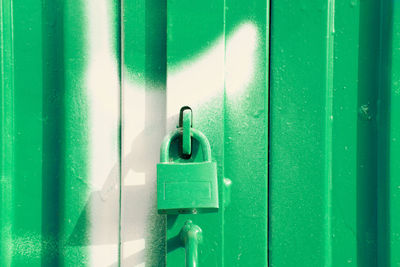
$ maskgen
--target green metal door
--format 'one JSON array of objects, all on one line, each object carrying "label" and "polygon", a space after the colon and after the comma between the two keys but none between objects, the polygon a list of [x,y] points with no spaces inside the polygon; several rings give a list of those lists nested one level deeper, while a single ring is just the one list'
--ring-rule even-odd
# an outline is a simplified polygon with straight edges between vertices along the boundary
[{"label": "green metal door", "polygon": [[[185,266],[185,246],[179,236],[182,228],[189,219],[202,229],[203,241],[198,247],[199,266],[370,266],[389,267],[400,266],[399,181],[400,132],[400,2],[387,0],[315,0],[311,1],[267,0],[214,0],[192,1],[170,0],[0,0],[1,89],[0,266]],[[157,214],[156,166],[163,137],[177,126],[181,106],[191,106],[193,113],[193,127],[204,133],[210,142],[213,160],[217,165],[219,212],[196,214],[162,215]],[[176,154],[180,151],[175,146],[171,151]]]},{"label": "green metal door", "polygon": [[[191,220],[202,229],[204,242],[199,246],[199,266],[267,266],[267,201],[268,105],[268,69],[269,1],[206,1],[194,2],[169,0],[165,1],[125,0],[122,9],[123,18],[122,97],[123,126],[122,171],[122,194],[121,241],[122,263],[128,266],[143,262],[151,266],[185,266],[185,248],[179,237],[180,231],[187,220]],[[181,106],[190,106],[193,111],[193,127],[203,132],[211,143],[213,160],[217,162],[220,207],[217,213],[189,215],[158,215],[156,204],[156,165],[159,161],[159,149],[164,136],[176,127]],[[134,217],[140,212],[146,217]]]}]

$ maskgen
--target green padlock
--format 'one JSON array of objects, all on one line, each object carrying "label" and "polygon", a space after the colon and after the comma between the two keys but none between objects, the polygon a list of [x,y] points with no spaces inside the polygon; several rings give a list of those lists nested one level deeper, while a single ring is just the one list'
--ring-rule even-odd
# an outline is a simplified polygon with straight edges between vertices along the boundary
[{"label": "green padlock", "polygon": [[211,148],[209,142],[204,134],[195,129],[191,128],[191,137],[198,140],[202,148],[204,162],[172,162],[169,155],[171,142],[182,134],[182,129],[175,130],[167,136],[162,143],[160,157],[160,162],[157,166],[157,196],[158,212],[163,214],[198,213],[217,211],[219,206],[218,199],[218,191],[217,168],[216,163],[211,161]]}]

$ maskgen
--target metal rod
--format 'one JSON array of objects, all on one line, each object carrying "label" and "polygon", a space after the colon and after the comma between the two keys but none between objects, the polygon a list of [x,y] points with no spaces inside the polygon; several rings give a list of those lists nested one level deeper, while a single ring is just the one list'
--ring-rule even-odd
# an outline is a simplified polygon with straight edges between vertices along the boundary
[{"label": "metal rod", "polygon": [[198,246],[202,241],[202,231],[200,227],[192,223],[192,221],[188,220],[183,227],[180,234],[180,237],[183,242],[185,246],[185,257],[186,267],[198,267]]}]

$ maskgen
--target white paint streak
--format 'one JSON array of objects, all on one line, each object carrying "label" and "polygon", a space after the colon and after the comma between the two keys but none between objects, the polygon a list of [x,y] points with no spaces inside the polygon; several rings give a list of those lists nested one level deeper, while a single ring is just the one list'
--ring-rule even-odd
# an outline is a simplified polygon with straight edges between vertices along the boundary
[{"label": "white paint streak", "polygon": [[118,185],[119,172],[118,167],[118,134],[119,112],[119,83],[117,59],[114,54],[112,45],[117,37],[111,28],[114,11],[108,0],[88,0],[86,6],[88,22],[88,65],[86,75],[88,92],[90,133],[89,137],[90,143],[89,147],[90,155],[90,183],[92,190],[90,201],[90,216],[91,216],[89,253],[91,266],[109,266],[118,261],[119,209],[119,190],[113,190],[112,196],[106,199],[101,197],[99,191],[107,180],[112,180]]},{"label": "white paint streak", "polygon": [[[167,101],[167,114],[169,118],[177,115],[180,108],[185,105],[196,107],[223,92],[225,80],[226,93],[230,95],[236,95],[242,93],[248,86],[254,77],[256,60],[255,56],[258,45],[257,28],[252,22],[247,22],[240,25],[233,33],[226,43],[226,62],[224,65],[224,39],[222,38],[216,42],[214,46],[194,60],[186,63],[179,67],[173,70],[173,72],[168,74],[167,86],[168,90]],[[168,123],[168,129],[173,129],[175,122]]]},{"label": "white paint streak", "polygon": [[197,106],[202,103],[215,96],[216,92],[220,93],[223,88],[224,82],[224,39],[220,39],[214,46],[194,60],[183,65],[176,69],[174,69],[172,73],[168,73],[167,84],[167,88],[168,92],[167,97],[167,114],[170,115],[175,114],[179,111],[180,107],[187,105],[193,107]]},{"label": "white paint streak", "polygon": [[235,95],[240,93],[248,87],[249,83],[253,80],[255,71],[255,53],[258,46],[257,33],[257,29],[253,23],[246,23],[241,25],[227,43],[226,50],[226,72],[225,81],[226,93],[229,95]]},{"label": "white paint streak", "polygon": [[[121,266],[144,266],[146,259],[144,248],[144,243],[151,243],[152,226],[157,220],[158,216],[154,205],[156,196],[156,163],[159,159],[159,150],[165,131],[165,92],[159,89],[147,88],[138,85],[127,78],[125,78],[123,85],[123,114],[124,118],[123,135],[122,184],[123,182],[122,195],[121,232],[122,245]],[[124,69],[125,74],[129,73]]]},{"label": "white paint streak", "polygon": [[[158,218],[156,207],[156,165],[159,161],[159,148],[166,130],[166,123],[169,129],[174,128],[177,122],[176,117],[180,107],[184,105],[199,107],[217,95],[222,96],[224,88],[224,40],[221,38],[204,53],[200,54],[197,58],[180,66],[169,72],[167,84],[168,88],[167,96],[162,88],[146,88],[133,78],[140,75],[130,74],[128,70],[124,70],[123,93],[123,144],[122,177],[124,186],[122,190],[122,218],[121,225],[122,251],[121,266],[144,266],[146,259],[142,251],[144,246],[136,240],[144,240],[147,245],[146,253],[158,244],[152,244],[151,236],[154,231],[154,221]],[[225,70],[230,82],[227,85],[230,94],[238,94],[247,88],[254,76],[255,53],[257,46],[257,33],[256,26],[251,23],[245,23],[240,26],[227,41],[226,53],[229,53],[229,68]],[[114,186],[110,184],[103,188],[104,193]],[[166,100],[169,104],[166,110]]]},{"label": "white paint streak", "polygon": [[[123,102],[124,119],[123,146],[124,154],[122,170],[124,183],[122,202],[122,266],[136,266],[146,263],[143,255],[139,253],[145,247],[136,240],[145,240],[150,237],[149,226],[157,215],[155,206],[156,186],[156,165],[159,160],[159,148],[165,132],[165,111],[169,121],[168,128],[173,128],[177,122],[169,118],[174,117],[181,106],[185,105],[198,106],[224,91],[224,43],[222,38],[214,46],[194,60],[183,65],[168,74],[168,109],[165,110],[165,92],[152,88],[145,88],[134,81],[129,80],[129,72],[124,70],[125,75],[123,89],[124,93]],[[245,89],[251,81],[254,75],[255,52],[257,45],[257,38],[256,27],[250,23],[241,25],[227,42],[228,63],[229,67],[226,71],[230,81],[227,87],[230,93],[237,93]]]},{"label": "white paint streak", "polygon": [[144,250],[145,248],[145,239],[138,239],[136,240],[128,241],[124,243],[123,252],[124,256],[127,257],[133,256],[137,253]]},{"label": "white paint streak", "polygon": [[133,170],[129,170],[124,181],[124,186],[132,186],[143,185],[145,184],[146,174],[142,172],[134,172]]},{"label": "white paint streak", "polygon": [[[116,260],[116,256],[118,259],[118,250],[116,253],[116,245],[114,244],[107,244],[105,245],[99,245],[91,246],[90,251],[90,266],[114,266]],[[110,255],[110,252],[113,252],[112,255]]]},{"label": "white paint streak", "polygon": [[[222,38],[206,51],[195,59],[173,70],[168,76],[168,110],[165,91],[155,88],[147,88],[131,78],[128,71],[124,69],[123,96],[123,114],[122,175],[123,185],[122,192],[121,237],[122,246],[121,266],[145,266],[145,252],[153,246],[150,236],[158,226],[153,224],[158,217],[156,209],[156,165],[159,160],[159,148],[166,130],[167,117],[170,130],[176,125],[175,116],[182,105],[200,106],[217,95],[222,95],[224,88],[224,74],[227,78],[227,93],[235,93],[243,91],[253,79],[254,73],[255,52],[257,45],[257,34],[255,24],[245,23],[240,26],[227,41],[226,52],[228,56],[227,63],[228,68],[224,71],[224,42]],[[115,266],[118,261],[119,198],[118,159],[119,86],[117,60],[113,52],[112,44],[116,37],[111,31],[112,12],[108,0],[87,0],[87,11],[89,24],[88,35],[88,50],[89,62],[86,74],[90,109],[90,156],[91,160],[90,173],[90,181],[93,191],[91,195],[91,238],[90,252],[91,266]]]}]

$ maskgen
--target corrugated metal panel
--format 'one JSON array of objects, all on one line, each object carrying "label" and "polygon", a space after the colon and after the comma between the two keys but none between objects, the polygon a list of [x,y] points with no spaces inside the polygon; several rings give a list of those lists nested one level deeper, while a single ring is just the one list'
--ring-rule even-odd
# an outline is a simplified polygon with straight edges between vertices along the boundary
[{"label": "corrugated metal panel", "polygon": [[[186,219],[191,219],[203,229],[204,242],[200,247],[200,265],[212,266],[399,266],[400,260],[399,189],[400,87],[400,4],[396,1],[350,0],[272,1],[270,14],[269,1],[208,1],[197,2],[142,0],[55,0],[0,0],[1,30],[1,95],[0,266],[144,266],[184,266],[184,247],[177,236]],[[197,215],[161,216],[156,213],[156,166],[163,135],[176,127],[180,106],[191,105],[194,115],[194,127],[204,132],[211,142],[213,158],[218,164],[220,208],[218,213]]]},{"label": "corrugated metal panel", "polygon": [[122,168],[121,185],[121,258],[121,266],[165,266],[165,217],[157,215],[156,198],[156,164],[159,159],[159,149],[165,133],[166,123],[166,26],[166,1],[150,0],[124,0],[122,7],[122,75],[123,79],[122,88],[122,138],[123,142],[121,163]]},{"label": "corrugated metal panel", "polygon": [[400,249],[400,225],[399,221],[400,207],[399,197],[400,195],[400,178],[399,174],[400,168],[399,160],[400,156],[400,146],[399,142],[400,132],[400,105],[399,101],[400,97],[400,5],[398,1],[382,1],[381,7],[381,30],[380,53],[380,79],[378,109],[378,134],[379,138],[378,145],[378,232],[378,262],[379,266],[396,266],[400,265],[400,256],[398,252]]},{"label": "corrugated metal panel", "polygon": [[101,189],[106,179],[113,180],[119,183],[119,65],[119,4],[114,1],[46,1],[35,0],[19,1],[1,0],[2,80],[2,141],[1,145],[2,157],[1,195],[2,201],[1,216],[1,245],[0,266],[77,266],[83,265],[106,266],[118,263],[119,226],[119,189],[114,192],[113,197],[103,198]]},{"label": "corrugated metal panel", "polygon": [[277,1],[272,3],[271,25],[270,144],[270,245],[270,266],[396,266],[400,264],[396,251],[399,239],[396,204],[400,180],[396,177],[398,157],[396,137],[399,133],[396,120],[400,110],[396,105],[398,87],[397,52],[399,27],[396,18],[399,9],[396,1],[336,1],[307,2]]},{"label": "corrugated metal panel", "polygon": [[[268,1],[239,2],[235,1],[219,1],[185,2],[172,0],[162,4],[157,1],[126,1],[123,4],[123,150],[122,167],[122,265],[127,266],[146,263],[152,266],[163,266],[166,260],[168,266],[185,266],[184,249],[178,235],[185,221],[191,219],[203,229],[205,243],[200,246],[200,264],[208,266],[267,266],[267,202],[268,56],[268,37],[269,11]],[[211,142],[213,159],[217,161],[220,193],[220,212],[213,214],[168,216],[167,222],[155,212],[156,163],[160,160],[158,150],[164,135],[177,126],[179,109],[186,105],[192,106],[194,117],[194,127],[204,132]],[[224,200],[224,176],[232,181],[230,204]]]}]

